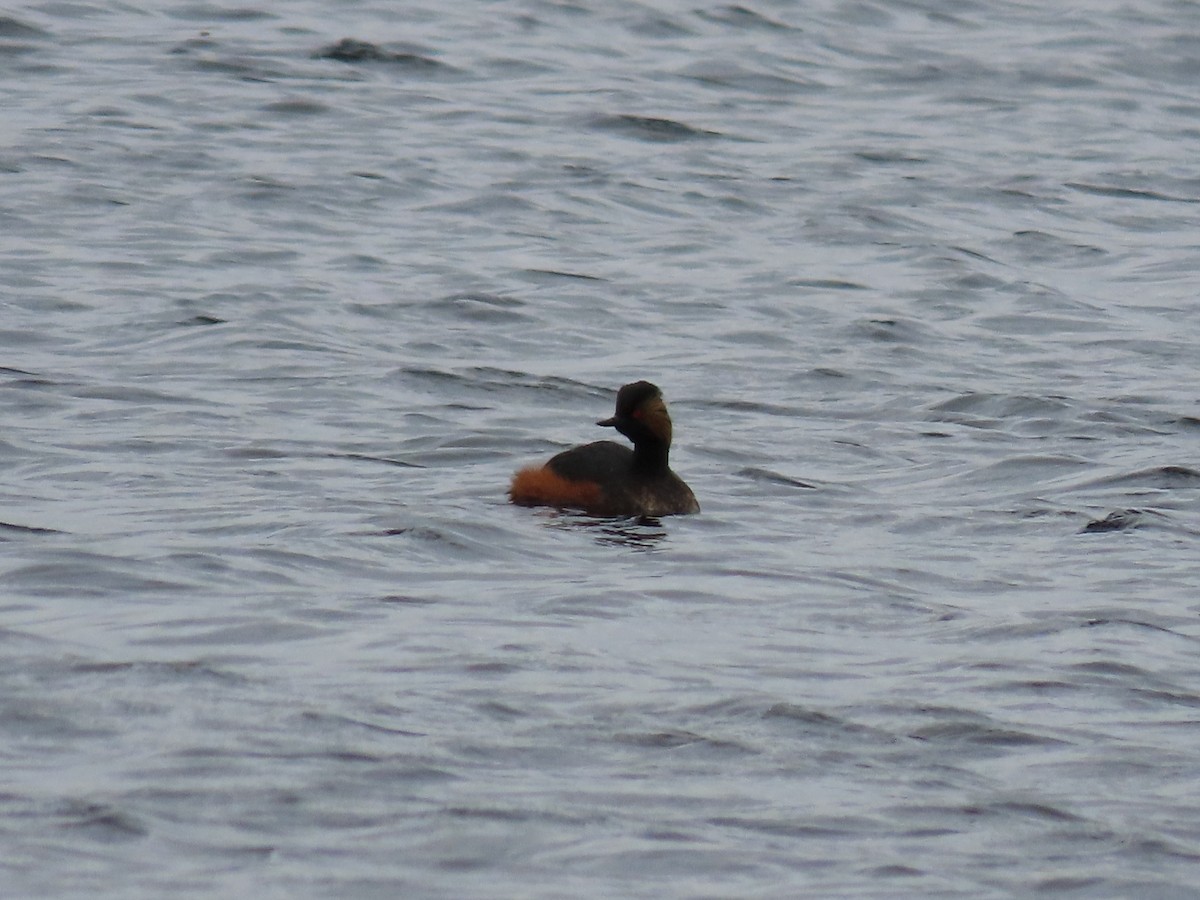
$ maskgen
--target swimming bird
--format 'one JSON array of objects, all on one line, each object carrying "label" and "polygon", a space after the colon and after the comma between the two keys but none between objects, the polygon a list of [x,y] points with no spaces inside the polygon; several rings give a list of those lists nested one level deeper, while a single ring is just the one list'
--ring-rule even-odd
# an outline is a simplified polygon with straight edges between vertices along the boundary
[{"label": "swimming bird", "polygon": [[633,449],[613,441],[596,441],[561,452],[542,466],[522,469],[515,474],[508,495],[514,504],[579,509],[593,515],[609,517],[630,516],[656,517],[700,512],[699,505],[690,487],[669,468],[668,459],[674,429],[660,389],[645,380],[624,385],[618,392],[614,415],[595,424],[614,428],[633,442]]}]

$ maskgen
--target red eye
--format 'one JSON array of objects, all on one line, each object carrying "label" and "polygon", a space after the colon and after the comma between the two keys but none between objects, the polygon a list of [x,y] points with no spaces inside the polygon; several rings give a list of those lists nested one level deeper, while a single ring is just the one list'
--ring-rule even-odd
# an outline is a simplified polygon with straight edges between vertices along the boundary
[{"label": "red eye", "polygon": [[632,414],[632,418],[639,420],[643,419],[643,410],[637,408]]}]

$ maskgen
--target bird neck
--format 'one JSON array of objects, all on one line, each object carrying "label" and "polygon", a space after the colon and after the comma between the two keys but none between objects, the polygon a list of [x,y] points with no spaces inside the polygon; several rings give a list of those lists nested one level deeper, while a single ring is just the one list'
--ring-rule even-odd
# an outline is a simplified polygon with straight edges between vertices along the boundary
[{"label": "bird neck", "polygon": [[643,439],[634,444],[633,457],[633,467],[636,471],[646,474],[656,474],[668,470],[669,445],[656,439]]}]

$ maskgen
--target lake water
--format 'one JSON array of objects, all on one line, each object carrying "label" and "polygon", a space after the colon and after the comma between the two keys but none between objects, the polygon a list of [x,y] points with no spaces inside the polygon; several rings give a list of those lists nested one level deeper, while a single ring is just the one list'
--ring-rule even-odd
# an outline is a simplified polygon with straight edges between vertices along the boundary
[{"label": "lake water", "polygon": [[[302,897],[1196,897],[1200,855],[1200,308],[1200,4],[1162,0],[1074,5],[932,0],[686,2],[114,3],[46,1],[0,16],[0,523],[0,895],[17,898]],[[662,385],[676,424],[672,465],[695,489],[703,514],[654,522],[600,520],[506,503],[511,472],[598,437],[620,384],[644,378]]]}]

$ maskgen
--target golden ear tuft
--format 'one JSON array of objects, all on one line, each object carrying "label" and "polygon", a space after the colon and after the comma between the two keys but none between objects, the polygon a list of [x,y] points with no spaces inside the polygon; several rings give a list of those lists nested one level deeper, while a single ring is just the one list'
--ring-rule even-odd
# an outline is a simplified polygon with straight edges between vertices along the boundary
[{"label": "golden ear tuft", "polygon": [[647,398],[638,408],[635,417],[644,423],[659,439],[669,443],[672,435],[672,423],[665,402],[660,395]]}]

